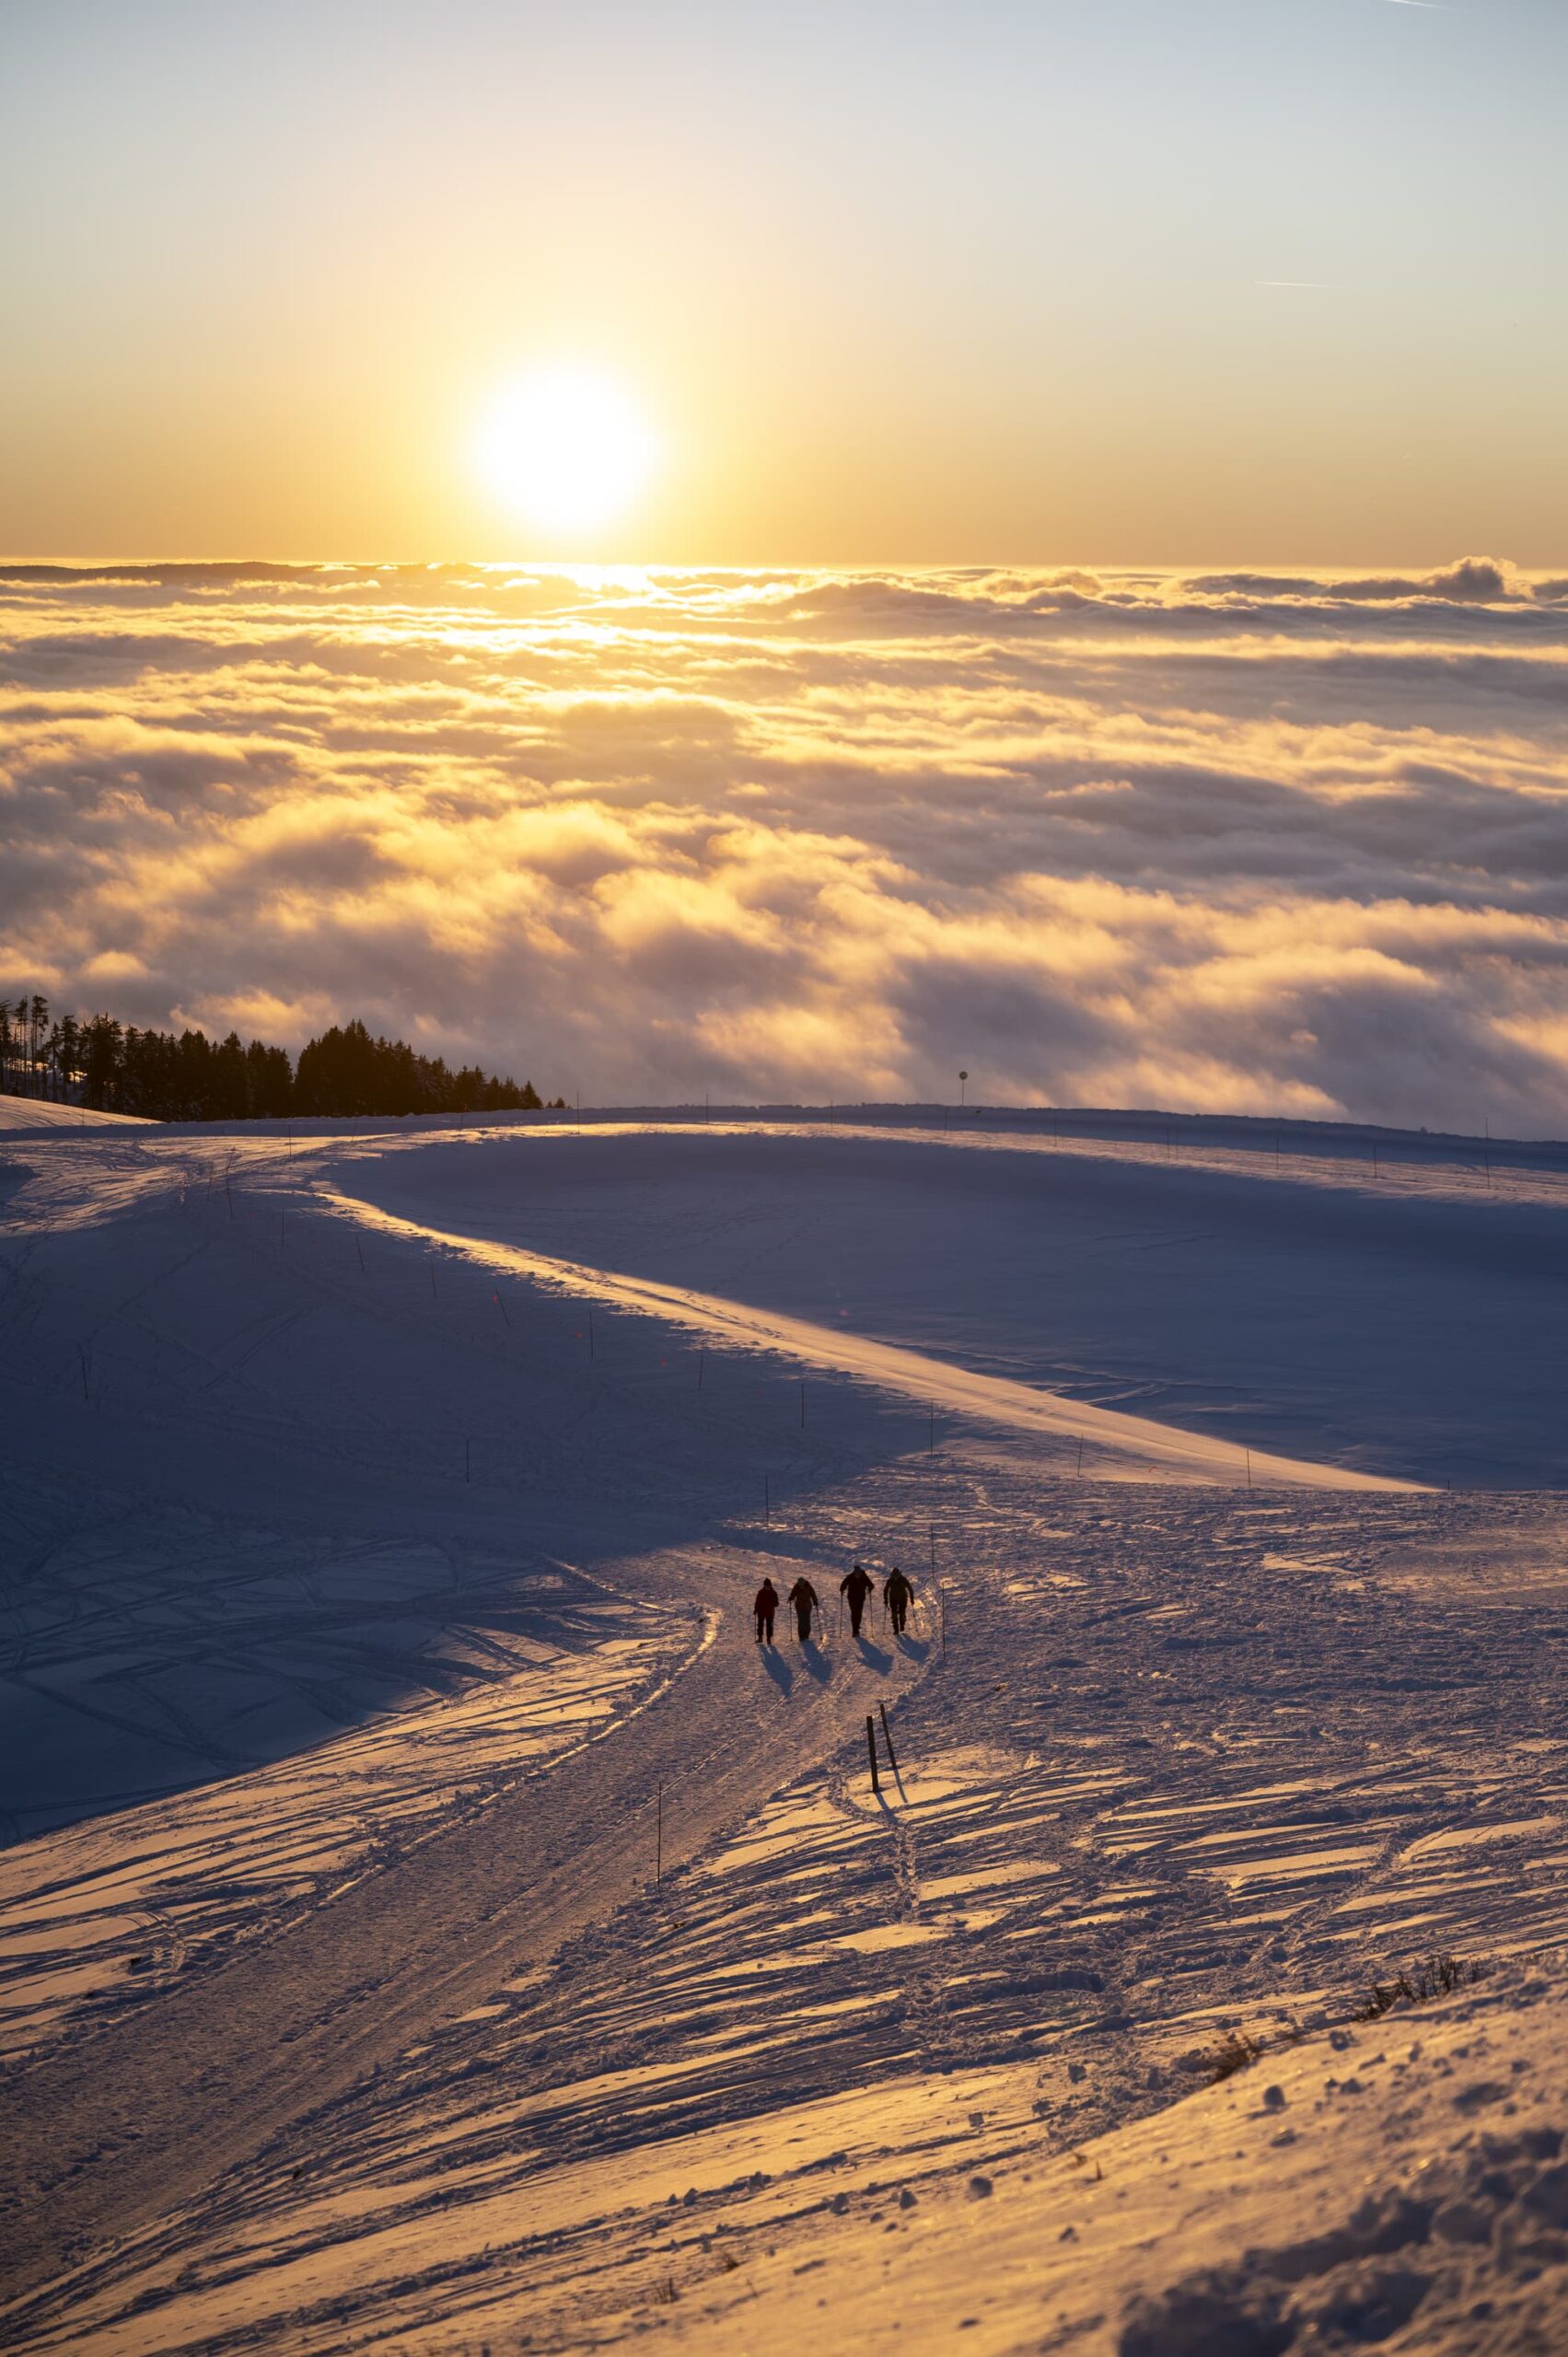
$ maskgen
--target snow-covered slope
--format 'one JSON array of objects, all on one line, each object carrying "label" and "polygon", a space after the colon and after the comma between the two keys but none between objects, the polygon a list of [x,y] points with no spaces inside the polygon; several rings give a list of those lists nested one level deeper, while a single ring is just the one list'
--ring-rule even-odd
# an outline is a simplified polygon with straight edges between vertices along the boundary
[{"label": "snow-covered slope", "polygon": [[110,1113],[47,1100],[0,1094],[0,1136],[68,1129],[79,1132],[88,1129],[145,1129],[157,1126],[136,1116]]},{"label": "snow-covered slope", "polygon": [[[8,2342],[31,2349],[598,2347],[653,2328],[703,2348],[785,2348],[823,2328],[871,2346],[1200,2351],[1182,2316],[1226,2300],[1258,2347],[1330,2347],[1321,2314],[1374,2259],[1344,2221],[1435,2155],[1497,2237],[1460,2247],[1427,2224],[1388,2248],[1422,2286],[1391,2349],[1493,2300],[1500,2351],[1526,2350],[1546,2145],[1498,2158],[1508,2139],[1568,2124],[1553,2053],[1568,1913],[1568,1550],[1556,1495],[1558,1174],[1550,1155],[1504,1172],[1423,1143],[1394,1177],[1267,1141],[1158,1144],[827,1129],[505,1124],[17,1137],[4,1146],[6,1710],[0,1794],[21,1840],[0,1858],[0,1968],[13,2008],[0,2217]],[[1420,2027],[1329,2039],[1392,1965],[1435,1949],[1493,1960],[1490,1977]],[[914,1627],[850,1641],[835,1588],[853,1555],[914,1573]],[[763,1568],[784,1588],[802,1568],[835,1607],[819,1644],[758,1650],[747,1606]],[[1267,2060],[1206,2094],[1202,2060],[1234,2030],[1266,2040]],[[883,1704],[899,1762],[870,1790],[864,1724]],[[1252,2246],[1261,2255],[1228,2287],[1185,2281]],[[1285,2245],[1321,2227],[1329,2255],[1291,2275]],[[1446,1488],[1446,1457],[1516,1484]]]},{"label": "snow-covered slope", "polygon": [[520,1132],[483,1152],[458,1140],[376,1158],[345,1182],[355,1193],[414,1221],[844,1330],[984,1375],[1268,1452],[1447,1485],[1568,1480],[1568,1432],[1557,1369],[1568,1295],[1558,1270],[1568,1174],[1489,1167],[1468,1145],[1371,1162],[1302,1151],[1299,1129],[1277,1159],[1266,1133],[1250,1152],[1192,1141],[1170,1147],[991,1131],[901,1134],[842,1125],[805,1132],[697,1129],[548,1135]]}]

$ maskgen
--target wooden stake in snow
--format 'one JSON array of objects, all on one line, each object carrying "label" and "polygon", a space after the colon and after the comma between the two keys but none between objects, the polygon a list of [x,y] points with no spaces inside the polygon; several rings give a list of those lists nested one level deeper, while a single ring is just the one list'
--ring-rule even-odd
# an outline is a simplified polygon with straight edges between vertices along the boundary
[{"label": "wooden stake in snow", "polygon": [[500,1309],[508,1330],[510,1327],[510,1318],[504,1301],[498,1291],[494,1291],[492,1296]]},{"label": "wooden stake in snow", "polygon": [[872,1790],[874,1794],[879,1794],[880,1789],[875,1740],[874,1723],[871,1714],[867,1713],[865,1719],[865,1728]]},{"label": "wooden stake in snow", "polygon": [[356,1251],[360,1271],[363,1275],[365,1272],[365,1267],[362,1245],[360,1240],[356,1237]]},{"label": "wooden stake in snow", "polygon": [[878,1709],[881,1719],[883,1735],[891,1768],[896,1779],[899,1775],[898,1765],[890,1733],[885,1703],[878,1701]]}]

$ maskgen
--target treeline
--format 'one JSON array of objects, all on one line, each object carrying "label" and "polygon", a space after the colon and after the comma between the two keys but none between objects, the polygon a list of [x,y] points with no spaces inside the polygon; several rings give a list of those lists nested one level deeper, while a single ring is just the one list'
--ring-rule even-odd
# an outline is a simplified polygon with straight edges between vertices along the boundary
[{"label": "treeline", "polygon": [[302,1048],[296,1066],[285,1049],[230,1035],[215,1042],[195,1028],[177,1035],[122,1024],[106,1013],[86,1019],[52,1016],[46,997],[37,994],[0,1005],[0,1091],[171,1121],[494,1111],[539,1109],[542,1101],[534,1086],[419,1054],[405,1043],[372,1036],[362,1021],[334,1027]]}]

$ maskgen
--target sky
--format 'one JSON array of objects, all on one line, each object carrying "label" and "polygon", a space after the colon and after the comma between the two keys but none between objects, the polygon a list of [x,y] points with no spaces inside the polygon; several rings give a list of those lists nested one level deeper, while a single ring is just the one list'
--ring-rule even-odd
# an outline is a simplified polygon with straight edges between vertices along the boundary
[{"label": "sky", "polygon": [[[838,566],[1111,565],[1435,568],[1473,549],[1542,569],[1568,567],[1568,476],[1562,465],[1568,9],[1547,0],[8,0],[0,12],[0,552],[21,558],[174,557]],[[658,456],[636,493],[587,530],[517,514],[473,463],[475,422],[509,383],[564,365],[601,372],[634,407]]]},{"label": "sky", "polygon": [[0,575],[0,995],[43,990],[58,1008],[262,1037],[290,1046],[345,1017],[585,1103],[953,1101],[967,1070],[970,1102],[1136,1106],[1352,1119],[1530,1136],[1568,1134],[1568,584],[1470,561],[1423,576],[1105,574],[989,569],[676,573],[196,567]]}]

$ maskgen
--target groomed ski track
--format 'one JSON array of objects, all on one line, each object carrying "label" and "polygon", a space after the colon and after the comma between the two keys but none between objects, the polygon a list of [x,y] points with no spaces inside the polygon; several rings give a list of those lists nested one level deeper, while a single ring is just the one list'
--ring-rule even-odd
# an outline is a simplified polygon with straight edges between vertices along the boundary
[{"label": "groomed ski track", "polygon": [[[57,2301],[68,2270],[110,2239],[121,2244],[145,2218],[166,2216],[295,2119],[373,2073],[438,2021],[460,2013],[521,1966],[540,1962],[655,1875],[654,1795],[664,1783],[663,1863],[672,1869],[783,1782],[836,1750],[874,1701],[907,1683],[914,1666],[869,1646],[864,1664],[846,1641],[833,1649],[826,1679],[796,1678],[789,1709],[739,1729],[751,1631],[714,1615],[694,1656],[639,1713],[455,1823],[449,1821],[398,1863],[370,1874],[227,1967],[19,2077],[10,2092],[0,2198],[0,2283],[9,2300],[45,2282]],[[693,1589],[705,1585],[696,1554],[684,1566]],[[785,1567],[771,1555],[756,1575]]]}]

